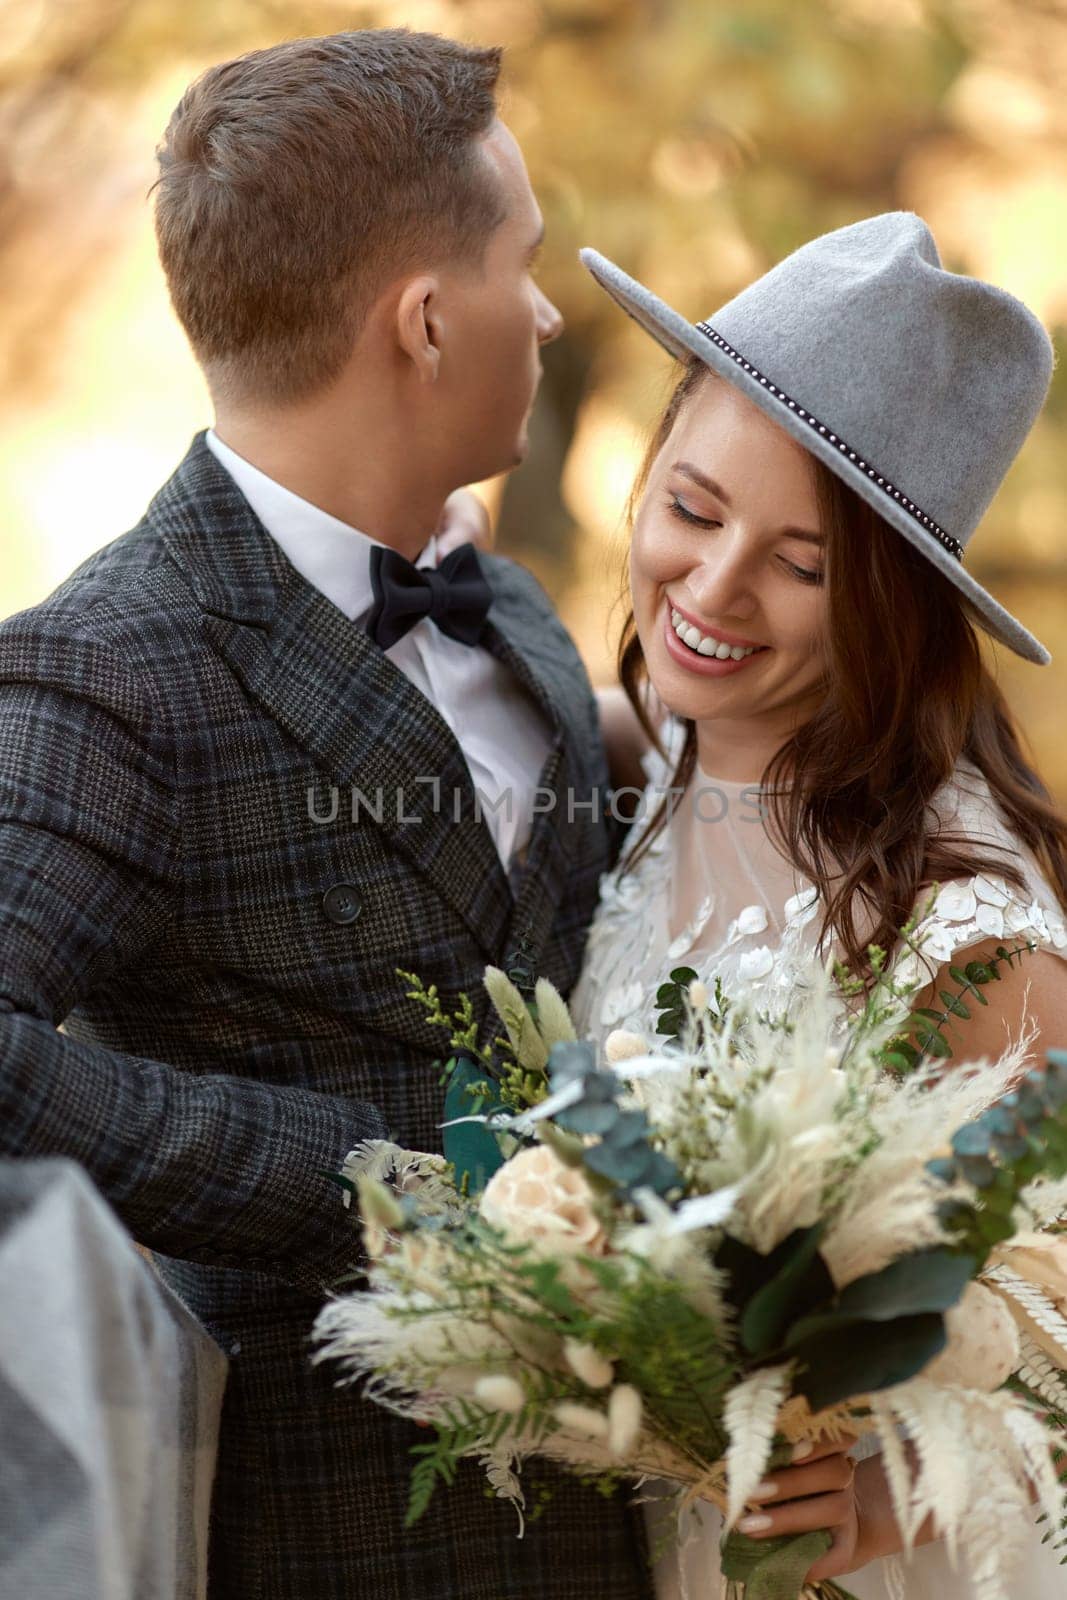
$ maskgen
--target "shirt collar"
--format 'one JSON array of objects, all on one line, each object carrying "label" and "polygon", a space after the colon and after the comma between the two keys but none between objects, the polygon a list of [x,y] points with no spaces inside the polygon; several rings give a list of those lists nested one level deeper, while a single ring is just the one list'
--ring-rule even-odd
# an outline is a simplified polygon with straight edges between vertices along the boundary
[{"label": "shirt collar", "polygon": [[[292,492],[240,456],[210,429],[206,434],[206,444],[234,480],[260,522],[298,572],[352,621],[359,621],[369,612],[374,600],[370,572],[370,552],[378,542]],[[437,537],[432,535],[415,562],[419,566],[437,566]]]}]

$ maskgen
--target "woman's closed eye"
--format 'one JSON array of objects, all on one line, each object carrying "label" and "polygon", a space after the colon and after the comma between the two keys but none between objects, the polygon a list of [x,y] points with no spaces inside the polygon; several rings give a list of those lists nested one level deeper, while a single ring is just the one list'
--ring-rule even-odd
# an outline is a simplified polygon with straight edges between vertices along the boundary
[{"label": "woman's closed eye", "polygon": [[[672,493],[668,495],[667,506],[668,511],[679,520],[689,525],[710,528],[723,526],[718,519],[703,517],[695,512],[677,495]],[[798,581],[808,585],[820,585],[823,581],[823,573],[821,568],[807,568],[791,561],[783,555],[778,558],[786,570]]]},{"label": "woman's closed eye", "polygon": [[709,528],[722,525],[717,519],[703,517],[692,511],[677,495],[672,494],[668,496],[667,509],[680,520],[691,525]]},{"label": "woman's closed eye", "polygon": [[802,567],[781,556],[782,564],[801,582],[811,585],[817,585],[823,583],[823,573],[821,569],[811,569]]}]

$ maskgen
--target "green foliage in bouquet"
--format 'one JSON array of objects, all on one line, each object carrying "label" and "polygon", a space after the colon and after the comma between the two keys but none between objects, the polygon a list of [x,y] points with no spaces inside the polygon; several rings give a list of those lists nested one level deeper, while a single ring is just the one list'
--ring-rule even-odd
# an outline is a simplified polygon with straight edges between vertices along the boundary
[{"label": "green foliage in bouquet", "polygon": [[1017,1232],[1013,1216],[1025,1188],[1039,1175],[1052,1178],[1067,1177],[1067,1051],[1049,1050],[1046,1069],[1029,1071],[1019,1085],[973,1121],[956,1131],[951,1142],[952,1155],[929,1163],[931,1173],[950,1185],[961,1179],[975,1191],[974,1200],[945,1200],[941,1217],[961,1248],[972,1252],[980,1266],[995,1246]]},{"label": "green foliage in bouquet", "polygon": [[548,1092],[548,1055],[554,1044],[574,1041],[575,1034],[566,1006],[551,982],[535,978],[521,951],[506,972],[490,966],[484,976],[485,987],[505,1030],[488,1044],[481,1042],[474,1006],[468,994],[459,994],[456,1010],[446,1010],[436,985],[425,985],[417,974],[398,969],[398,974],[409,986],[405,994],[423,1009],[427,1023],[448,1033],[449,1056],[439,1064],[445,1095],[443,1115],[445,1150],[464,1189],[477,1192],[504,1160],[499,1139],[479,1118],[491,1112],[517,1112],[538,1104]]},{"label": "green foliage in bouquet", "polygon": [[838,1293],[818,1246],[824,1228],[817,1225],[790,1233],[771,1253],[763,1255],[726,1233],[711,1257],[727,1281],[726,1298],[735,1311],[740,1346],[759,1364],[796,1363],[793,1392],[804,1396],[813,1412],[829,1408],[853,1395],[874,1392],[914,1376],[945,1346],[944,1312],[955,1303],[976,1269],[974,1257],[955,1250],[936,1248],[905,1254],[878,1272],[858,1278]]},{"label": "green foliage in bouquet", "polygon": [[576,1097],[564,1108],[555,1112],[554,1125],[579,1138],[595,1134],[598,1142],[587,1147],[577,1143],[570,1147],[571,1159],[580,1162],[590,1174],[609,1181],[629,1197],[643,1188],[663,1197],[681,1191],[681,1179],[676,1167],[651,1142],[652,1129],[644,1111],[624,1108],[625,1086],[621,1078],[598,1068],[593,1047],[586,1042],[571,1041],[554,1045],[547,1061],[552,1094],[573,1088]]},{"label": "green foliage in bouquet", "polygon": [[[693,1014],[693,1009],[689,995],[690,986],[699,978],[694,968],[683,966],[672,970],[667,979],[659,986],[656,996],[657,1017],[656,1034],[680,1040]],[[701,1011],[697,1019],[701,1028],[721,1034],[727,1023],[732,1007],[720,978],[716,977],[710,1004]]]},{"label": "green foliage in bouquet", "polygon": [[[467,1128],[511,1163],[474,1202],[460,1161],[452,1189],[438,1156],[365,1147],[380,1181],[411,1172],[420,1185],[378,1203],[372,1181],[356,1176],[365,1225],[377,1239],[369,1289],[323,1311],[318,1336],[370,1382],[373,1399],[434,1428],[434,1437],[415,1446],[410,1522],[469,1457],[480,1460],[496,1493],[523,1507],[517,1467],[529,1455],[546,1457],[605,1490],[647,1475],[674,1481],[678,1516],[697,1494],[714,1497],[733,1521],[763,1474],[791,1458],[791,1442],[826,1430],[875,1428],[890,1441],[904,1423],[924,1465],[906,1515],[949,1507],[964,1543],[967,1498],[937,1490],[960,1466],[962,1444],[942,1457],[956,1416],[984,1473],[971,1495],[994,1494],[1017,1520],[1028,1513],[1028,1487],[1006,1440],[1022,1439],[1045,1513],[1058,1524],[1065,1505],[1053,1472],[1041,1479],[1041,1461],[1067,1440],[1067,1378],[1027,1345],[1007,1388],[998,1390],[1016,1357],[997,1346],[994,1376],[968,1392],[950,1315],[965,1294],[996,1307],[997,1295],[976,1280],[999,1244],[1054,1217],[1055,1182],[1067,1176],[1067,1052],[1051,1052],[1047,1071],[1030,1072],[1006,1095],[1022,1066],[1021,1050],[962,1074],[945,1074],[946,1026],[987,1002],[982,990],[1033,946],[1024,944],[952,971],[941,1007],[908,1011],[913,985],[897,979],[883,951],[871,949],[872,981],[842,1023],[840,1000],[861,995],[839,971],[836,993],[827,976],[787,1018],[765,1017],[717,985],[713,1004],[692,968],[675,967],[657,994],[659,1043],[638,1061],[600,1065],[592,1046],[577,1040],[561,997],[527,971],[489,969],[485,980],[505,1033],[483,1047],[469,1000],[451,1014],[414,974],[404,974],[430,1022],[449,1031],[446,1114],[481,1118],[446,1130],[446,1142]],[[749,1540],[732,1528],[723,1539],[722,1568],[731,1600],[793,1600],[829,1537]],[[841,1586],[824,1582],[804,1591],[825,1600],[848,1600]],[[948,1341],[946,1376],[930,1376]],[[918,951],[914,922],[903,935]]]}]

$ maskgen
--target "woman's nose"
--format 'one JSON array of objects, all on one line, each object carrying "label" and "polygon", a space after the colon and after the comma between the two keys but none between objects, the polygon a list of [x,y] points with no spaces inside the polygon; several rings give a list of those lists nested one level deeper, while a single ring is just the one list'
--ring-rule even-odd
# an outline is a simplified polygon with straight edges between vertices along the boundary
[{"label": "woman's nose", "polygon": [[752,567],[743,549],[731,545],[728,536],[720,535],[723,542],[716,545],[716,552],[692,568],[684,581],[695,610],[708,621],[750,617],[757,607]]}]

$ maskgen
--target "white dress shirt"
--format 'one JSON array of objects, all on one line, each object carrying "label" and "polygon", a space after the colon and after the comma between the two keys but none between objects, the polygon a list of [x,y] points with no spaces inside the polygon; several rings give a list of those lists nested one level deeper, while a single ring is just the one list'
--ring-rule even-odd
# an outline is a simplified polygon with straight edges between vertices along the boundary
[{"label": "white dress shirt", "polygon": [[[538,779],[552,743],[551,731],[543,713],[511,671],[487,650],[451,639],[426,617],[384,653],[437,709],[460,745],[505,870],[515,854],[521,860],[530,835],[533,802]],[[254,513],[299,573],[356,624],[369,614],[373,601],[369,554],[376,541],[293,493],[242,458],[209,429],[206,444],[235,481]],[[436,538],[432,535],[415,563],[420,566],[436,566]]]}]

